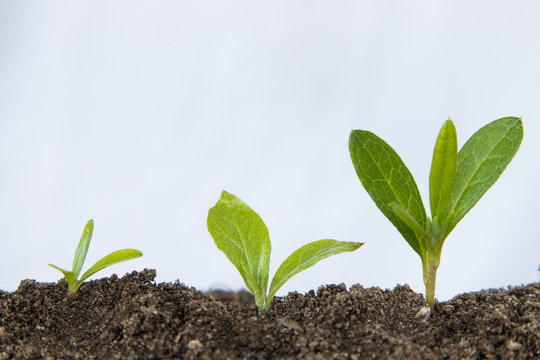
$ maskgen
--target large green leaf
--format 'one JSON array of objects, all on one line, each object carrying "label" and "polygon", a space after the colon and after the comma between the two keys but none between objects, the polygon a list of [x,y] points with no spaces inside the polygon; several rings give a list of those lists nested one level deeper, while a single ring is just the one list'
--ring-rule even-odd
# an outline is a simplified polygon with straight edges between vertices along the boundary
[{"label": "large green leaf", "polygon": [[208,229],[217,246],[237,268],[244,280],[247,287],[254,295],[259,306],[265,301],[267,289],[271,246],[268,229],[258,214],[240,199],[233,194],[223,191],[220,200],[209,211],[207,221]]},{"label": "large green leaf", "polygon": [[423,227],[425,227],[427,219],[424,206],[416,184],[411,174],[399,156],[388,144],[371,132],[360,130],[353,130],[349,139],[349,147],[351,158],[358,176],[364,187],[378,207],[399,231],[413,249],[422,257],[420,242],[414,231],[407,226],[394,212],[391,206],[392,203],[397,203]]},{"label": "large green leaf", "polygon": [[445,217],[445,213],[453,188],[456,171],[457,147],[457,136],[455,126],[449,118],[443,125],[437,139],[434,150],[429,182],[430,188],[430,204],[432,219],[438,222]]},{"label": "large green leaf", "polygon": [[76,279],[78,278],[86,257],[93,232],[93,228],[94,224],[92,219],[87,222],[82,234],[74,256],[73,263],[72,271]]},{"label": "large green leaf", "polygon": [[122,249],[111,253],[99,260],[82,275],[79,281],[81,283],[89,277],[101,270],[109,266],[122,262],[136,258],[141,257],[143,254],[139,250],[133,249]]},{"label": "large green leaf", "polygon": [[508,117],[494,121],[478,130],[465,144],[459,152],[457,158],[456,177],[449,204],[449,219],[447,225],[443,231],[447,235],[495,182],[515,155],[521,143],[523,136],[523,128],[521,119],[516,117]]},{"label": "large green leaf", "polygon": [[[296,274],[310,267],[321,260],[340,253],[353,251],[359,248],[364,243],[354,242],[345,242],[328,239],[323,239],[306,244],[291,254],[281,265],[278,269],[271,283],[268,298],[268,302],[270,302],[277,291],[286,281]],[[268,307],[269,303],[265,306]]]}]

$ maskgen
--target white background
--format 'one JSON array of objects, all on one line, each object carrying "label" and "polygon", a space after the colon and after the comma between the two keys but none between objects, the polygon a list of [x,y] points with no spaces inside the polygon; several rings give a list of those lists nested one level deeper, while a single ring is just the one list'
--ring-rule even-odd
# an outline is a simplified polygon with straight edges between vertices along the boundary
[{"label": "white background", "polygon": [[291,279],[277,295],[293,290],[306,291],[331,282],[390,288],[407,282],[416,291],[424,293],[420,259],[369,198],[354,172],[347,146],[350,129],[369,129],[393,146],[413,173],[428,208],[428,176],[434,142],[441,125],[450,115],[456,124],[460,146],[478,129],[494,119],[511,115],[523,117],[525,137],[519,152],[500,179],[446,240],[438,275],[437,298],[444,300],[462,292],[538,281],[540,260],[539,224],[540,84],[540,7],[536,1],[433,2],[429,1],[146,1],[0,1],[0,289],[13,291],[24,278],[56,282],[62,275],[45,264],[49,262],[68,269],[86,220],[95,218],[95,231],[85,268],[109,252],[130,246],[145,252],[142,258],[111,267],[97,276],[156,267],[159,281],[180,281],[202,290],[218,286],[236,289],[243,287],[241,276],[214,244],[206,228],[207,211],[218,200],[222,188],[237,195],[259,213],[269,227],[273,247],[270,276],[290,253],[305,243],[323,238],[366,242],[359,250],[327,259]]}]

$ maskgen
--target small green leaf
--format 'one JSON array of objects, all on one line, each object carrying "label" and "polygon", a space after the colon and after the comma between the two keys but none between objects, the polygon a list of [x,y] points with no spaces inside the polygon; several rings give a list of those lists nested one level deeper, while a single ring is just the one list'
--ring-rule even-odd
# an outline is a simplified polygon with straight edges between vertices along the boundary
[{"label": "small green leaf", "polygon": [[79,281],[81,283],[89,277],[99,271],[111,265],[129,260],[140,257],[143,255],[141,252],[135,249],[122,249],[109,254],[104,257],[98,261],[89,269],[83,274]]},{"label": "small green leaf", "polygon": [[516,117],[508,117],[494,121],[478,130],[465,144],[459,152],[457,158],[456,177],[449,204],[449,219],[443,231],[446,236],[496,181],[517,152],[523,137],[523,128],[521,119]]},{"label": "small green leaf", "polygon": [[455,126],[449,118],[444,124],[441,129],[436,142],[434,150],[429,182],[430,190],[430,204],[432,219],[437,222],[442,221],[445,217],[448,203],[450,199],[456,172],[457,146],[457,136]]},{"label": "small green leaf", "polygon": [[306,244],[291,254],[281,265],[278,269],[271,283],[266,307],[268,307],[274,295],[281,286],[294,275],[310,267],[321,260],[334,255],[344,252],[350,252],[359,248],[364,243],[352,242],[345,242],[328,239],[323,239]]},{"label": "small green leaf", "polygon": [[220,200],[209,210],[207,221],[208,229],[217,247],[223,252],[239,271],[248,289],[253,293],[260,308],[265,301],[268,283],[271,246],[268,229],[258,214],[240,199],[233,194],[223,191]]},{"label": "small green leaf", "polygon": [[349,147],[351,158],[358,176],[364,187],[377,206],[399,231],[413,249],[422,257],[420,242],[415,233],[399,218],[389,205],[396,202],[424,228],[427,220],[425,209],[416,184],[411,174],[397,153],[387,143],[371,132],[360,130],[353,130],[349,139]]},{"label": "small green leaf", "polygon": [[86,257],[91,239],[92,238],[93,228],[94,223],[92,219],[87,222],[82,234],[74,256],[72,270],[76,280],[78,278]]},{"label": "small green leaf", "polygon": [[47,265],[50,266],[55,269],[59,270],[64,276],[66,280],[68,283],[68,292],[71,293],[76,291],[76,290],[75,286],[77,282],[76,277],[72,271],[65,270],[54,265],[50,264]]}]

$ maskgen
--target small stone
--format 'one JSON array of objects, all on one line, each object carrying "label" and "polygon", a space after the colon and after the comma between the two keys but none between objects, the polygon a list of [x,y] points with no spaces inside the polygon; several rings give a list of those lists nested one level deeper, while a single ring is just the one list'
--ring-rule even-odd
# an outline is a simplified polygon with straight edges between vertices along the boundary
[{"label": "small stone", "polygon": [[422,318],[423,321],[427,320],[430,316],[430,308],[427,306],[422,306],[416,314],[417,319],[418,318]]},{"label": "small stone", "polygon": [[187,347],[188,345],[188,349],[197,351],[201,351],[203,349],[203,345],[202,344],[199,340],[195,339],[189,341]]},{"label": "small stone", "polygon": [[510,341],[507,341],[506,345],[509,350],[514,351],[520,350],[522,347],[523,346],[519,343],[512,340],[508,340]]}]

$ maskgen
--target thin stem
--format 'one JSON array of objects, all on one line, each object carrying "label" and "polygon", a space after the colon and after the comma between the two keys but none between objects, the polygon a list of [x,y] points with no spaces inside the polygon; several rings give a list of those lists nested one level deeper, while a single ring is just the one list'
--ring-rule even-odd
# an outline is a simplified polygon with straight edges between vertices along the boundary
[{"label": "thin stem", "polygon": [[428,233],[431,235],[425,239],[427,251],[424,255],[423,260],[423,276],[426,289],[426,301],[432,312],[434,309],[435,291],[437,270],[440,262],[440,257],[442,246],[444,239],[441,235],[439,226],[437,221],[428,221]]},{"label": "thin stem", "polygon": [[436,278],[436,274],[438,266],[436,260],[432,257],[428,257],[427,264],[424,268],[424,281],[426,288],[426,300],[431,310],[433,311],[434,307],[435,292]]}]

